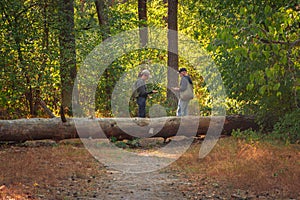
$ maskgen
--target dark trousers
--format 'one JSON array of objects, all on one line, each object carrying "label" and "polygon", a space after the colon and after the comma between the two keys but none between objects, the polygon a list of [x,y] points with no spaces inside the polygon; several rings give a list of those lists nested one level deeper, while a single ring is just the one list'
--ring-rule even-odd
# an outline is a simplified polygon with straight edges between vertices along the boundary
[{"label": "dark trousers", "polygon": [[145,118],[146,116],[146,98],[144,97],[139,97],[137,98],[138,110],[138,117]]}]

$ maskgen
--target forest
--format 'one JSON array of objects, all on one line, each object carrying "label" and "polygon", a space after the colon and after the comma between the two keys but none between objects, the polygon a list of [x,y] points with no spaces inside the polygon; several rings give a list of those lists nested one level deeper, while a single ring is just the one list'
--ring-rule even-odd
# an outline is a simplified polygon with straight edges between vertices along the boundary
[{"label": "forest", "polygon": [[[0,199],[174,199],[297,199],[300,195],[299,187],[300,168],[299,158],[300,128],[300,4],[297,0],[68,0],[0,0]],[[194,97],[189,103],[189,117],[176,117],[178,94],[170,88],[178,87],[180,79],[177,71],[184,67],[193,81]],[[138,108],[134,95],[134,83],[145,68],[152,74],[147,83],[147,89],[159,91],[147,98],[146,119],[137,118]],[[95,137],[100,126],[106,134]]]},{"label": "forest", "polygon": [[[175,116],[177,99],[169,88],[178,84],[178,77],[171,72],[185,66],[194,81],[196,99],[192,103],[193,115],[207,116],[221,114],[214,111],[217,106],[227,115],[254,115],[262,130],[269,132],[274,131],[281,134],[279,137],[290,142],[299,141],[299,63],[300,29],[299,2],[290,0],[276,2],[268,0],[237,1],[233,0],[226,1],[212,0],[208,1],[184,0],[180,1],[144,0],[135,1],[83,0],[79,1],[69,0],[41,0],[1,1],[1,62],[1,92],[0,113],[1,119],[11,119],[58,116],[62,109],[70,116],[77,115],[104,117],[122,116],[121,109],[115,108],[113,92],[118,90],[125,80],[125,75],[134,80],[142,69],[149,68],[156,79],[147,86],[161,91],[148,100],[148,109],[156,105],[162,106],[164,110],[156,115]],[[193,52],[194,44],[187,45],[182,41],[182,37],[195,43],[204,55],[214,67],[205,69],[196,65],[210,65],[202,62],[194,62],[190,55],[186,56],[183,52]],[[138,37],[140,42],[138,49],[129,47],[123,54],[116,52],[126,45],[135,46],[116,40],[115,49],[106,45],[113,37],[128,40]],[[101,45],[108,49],[98,53],[110,61],[93,60],[96,64],[87,63],[95,49],[101,50]],[[130,110],[129,117],[136,116],[136,104],[130,100],[118,103],[129,105],[124,109]],[[155,29],[165,30],[167,36],[155,36]],[[130,85],[122,85],[124,91],[131,91]],[[128,39],[122,33],[132,34]],[[85,77],[80,84],[78,76]],[[158,43],[164,43],[165,47],[158,47]],[[87,88],[93,88],[93,94],[85,94],[92,92]],[[136,33],[130,33],[131,30],[140,30]],[[79,94],[88,98],[79,98]],[[151,44],[154,39],[157,43]],[[86,106],[92,102],[92,106]],[[165,37],[159,39],[154,37]],[[107,51],[112,53],[106,55]],[[85,65],[90,65],[88,69]]]}]

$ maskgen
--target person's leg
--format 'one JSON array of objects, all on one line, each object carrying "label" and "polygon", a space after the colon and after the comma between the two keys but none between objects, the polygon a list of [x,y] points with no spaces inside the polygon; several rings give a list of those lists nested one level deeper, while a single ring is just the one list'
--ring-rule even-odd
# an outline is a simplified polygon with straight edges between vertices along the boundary
[{"label": "person's leg", "polygon": [[177,110],[176,112],[176,116],[181,116],[181,101],[179,98]]},{"label": "person's leg", "polygon": [[142,97],[138,97],[137,101],[138,107],[138,117],[145,118],[146,116],[146,98]]},{"label": "person's leg", "polygon": [[188,114],[188,107],[189,101],[181,101],[181,114],[182,112],[181,116],[187,116]]}]

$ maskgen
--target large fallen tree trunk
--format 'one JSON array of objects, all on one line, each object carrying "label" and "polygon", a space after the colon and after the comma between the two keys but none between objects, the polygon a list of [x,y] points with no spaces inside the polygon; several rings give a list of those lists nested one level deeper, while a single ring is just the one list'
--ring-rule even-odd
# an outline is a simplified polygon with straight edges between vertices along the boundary
[{"label": "large fallen tree trunk", "polygon": [[[118,139],[127,139],[147,137],[159,137],[168,138],[176,135],[197,136],[206,134],[209,128],[213,128],[217,126],[221,127],[221,129],[215,130],[223,134],[231,135],[232,130],[237,129],[243,130],[252,128],[253,129],[259,129],[253,117],[245,116],[228,116],[224,117],[185,117],[181,118],[177,117],[169,117],[145,119],[137,118],[98,118],[94,119],[84,118],[70,118],[67,122],[63,123],[60,118],[45,119],[43,118],[21,119],[15,120],[0,120],[0,141],[13,141],[22,142],[28,140],[52,139],[57,141],[60,140],[80,137],[83,138],[109,138],[114,137]],[[215,118],[220,120],[214,120]]]}]

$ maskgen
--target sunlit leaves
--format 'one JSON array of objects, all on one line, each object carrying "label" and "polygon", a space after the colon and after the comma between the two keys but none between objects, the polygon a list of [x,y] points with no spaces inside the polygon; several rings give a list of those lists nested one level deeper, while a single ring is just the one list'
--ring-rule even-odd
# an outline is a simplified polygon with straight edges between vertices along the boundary
[{"label": "sunlit leaves", "polygon": [[8,117],[13,118],[27,115],[29,111],[28,105],[30,98],[34,98],[35,92],[38,90],[42,91],[40,97],[45,100],[47,104],[51,107],[57,103],[58,87],[56,83],[60,80],[55,76],[55,72],[47,70],[58,65],[56,61],[59,57],[57,53],[57,44],[52,31],[53,27],[51,14],[54,8],[46,4],[47,2],[40,3],[28,0],[26,1],[5,1],[1,3],[1,16],[5,16],[0,21],[2,34],[0,38],[2,46],[1,47],[2,54],[1,59],[1,67],[3,71],[0,79],[2,84],[6,86],[2,88],[2,94],[7,97],[1,105],[5,105],[6,112],[10,113]]},{"label": "sunlit leaves", "polygon": [[[227,5],[234,1],[230,1],[219,7],[219,10],[209,9],[205,10],[201,10],[201,17],[204,17],[212,23],[217,25],[217,30],[208,30],[211,35],[216,34],[216,37],[211,37],[211,43],[208,47],[213,52],[217,62],[221,68],[224,80],[229,89],[230,93],[234,95],[239,94],[236,98],[240,99],[251,100],[255,105],[258,101],[265,109],[267,106],[269,111],[275,110],[280,114],[280,110],[285,111],[291,107],[290,102],[295,98],[292,85],[291,77],[295,77],[295,72],[290,72],[291,67],[299,66],[298,62],[294,58],[300,55],[292,49],[290,55],[288,52],[290,42],[299,39],[299,28],[295,19],[299,19],[299,12],[295,11],[293,6],[283,2],[277,4],[267,1],[257,1],[257,4],[246,4],[241,1],[239,5],[231,6]],[[212,13],[214,19],[202,13]],[[226,16],[236,16],[233,18],[229,17],[223,18],[224,12]],[[211,1],[213,4],[218,5],[219,1]]]},{"label": "sunlit leaves", "polygon": [[[285,0],[281,1],[262,0],[242,1],[231,0],[227,1],[217,0],[179,0],[178,15],[179,31],[197,41],[209,52],[216,63],[221,74],[228,94],[230,105],[238,105],[237,113],[254,114],[263,114],[267,112],[276,117],[299,106],[300,81],[299,76],[300,65],[299,58],[300,54],[299,44],[293,44],[300,36],[299,22],[300,18],[299,9],[294,1]],[[1,72],[0,76],[1,96],[0,106],[5,105],[10,111],[28,112],[28,103],[25,95],[29,87],[41,89],[43,98],[51,108],[55,108],[59,103],[60,93],[58,34],[59,26],[56,1],[38,1],[32,0],[18,1],[11,1],[5,0],[0,6],[0,58]],[[98,25],[95,5],[93,0],[86,0],[84,4],[78,1],[75,2],[75,26],[77,67],[81,66],[82,62],[92,49],[102,42],[105,30]],[[166,64],[166,52],[149,51],[148,53],[134,52],[115,61],[107,71],[107,75],[112,77],[111,81],[104,80],[99,82],[97,102],[99,110],[104,113],[109,96],[106,90],[113,88],[115,79],[120,76],[126,71],[148,60],[162,64]],[[137,0],[129,0],[109,6],[107,11],[109,31],[109,37],[125,31],[137,28],[139,24],[137,12]],[[161,0],[152,0],[147,3],[148,15],[147,25],[152,26],[166,27],[167,5]],[[210,97],[201,76],[191,70],[190,72],[197,85],[196,94],[201,97],[202,108],[206,110],[210,108]],[[163,101],[164,90],[157,99],[153,98],[150,102]],[[180,66],[188,66],[188,61],[180,60]],[[26,73],[30,80],[27,84]],[[228,108],[232,113],[233,109]]]}]

